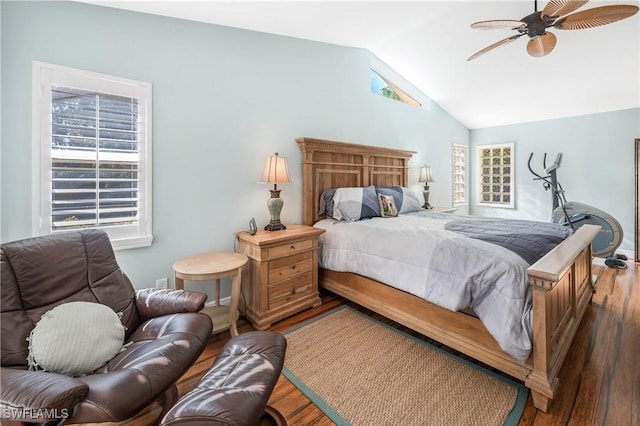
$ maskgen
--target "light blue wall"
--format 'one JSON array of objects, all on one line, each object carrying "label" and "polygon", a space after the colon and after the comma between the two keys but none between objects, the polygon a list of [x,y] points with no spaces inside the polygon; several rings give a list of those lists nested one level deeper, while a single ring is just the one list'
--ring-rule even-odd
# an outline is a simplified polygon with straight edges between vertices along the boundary
[{"label": "light blue wall", "polygon": [[526,164],[530,153],[534,153],[532,165],[541,174],[543,153],[548,153],[547,166],[552,163],[559,151],[563,153],[561,166],[558,170],[558,179],[564,188],[568,200],[583,202],[603,210],[616,218],[623,225],[624,239],[620,249],[631,252],[634,246],[634,140],[640,137],[640,108],[620,111],[561,119],[482,129],[471,130],[471,177],[478,176],[476,147],[482,145],[511,142],[515,143],[516,192],[515,209],[507,209],[476,206],[476,186],[472,188],[470,213],[478,215],[541,220],[549,220],[551,215],[551,193],[544,190],[541,183],[533,180]]},{"label": "light blue wall", "polygon": [[[409,90],[426,107],[419,109],[369,93],[369,69],[372,59],[368,51],[254,32],[68,2],[23,2],[1,1],[2,85],[1,241],[10,241],[31,235],[31,67],[34,60],[119,76],[153,83],[153,207],[154,241],[152,247],[116,252],[120,264],[138,288],[154,285],[156,278],[172,276],[172,265],[178,258],[204,251],[233,249],[233,232],[247,228],[247,221],[254,216],[261,227],[269,220],[266,204],[268,187],[257,183],[266,156],[276,151],[288,158],[293,184],[281,187],[284,201],[283,223],[301,222],[301,156],[294,138],[305,136],[408,149],[419,151],[411,162],[410,178],[416,183],[420,165],[427,162],[433,166],[436,182],[432,186],[431,204],[451,206],[451,143],[469,144],[469,131],[420,92]],[[420,185],[414,184],[417,194],[421,194]]]}]

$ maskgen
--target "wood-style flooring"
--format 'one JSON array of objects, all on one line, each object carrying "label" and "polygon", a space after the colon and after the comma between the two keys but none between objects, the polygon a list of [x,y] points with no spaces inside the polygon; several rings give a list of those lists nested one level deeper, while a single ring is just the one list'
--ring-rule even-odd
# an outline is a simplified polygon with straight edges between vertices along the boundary
[{"label": "wood-style flooring", "polygon": [[[595,425],[640,425],[640,265],[628,262],[629,268],[621,270],[595,266],[594,273],[598,275],[597,290],[581,324],[559,376],[560,381],[556,398],[551,402],[547,414],[535,409],[530,396],[519,425],[574,425],[578,426]],[[281,375],[269,403],[284,415],[289,425],[333,425],[331,421],[293,385]],[[228,331],[213,337],[199,360],[183,377],[178,384],[180,396],[187,392],[211,366],[216,356],[229,337]],[[322,306],[304,311],[273,325],[271,329],[275,331],[283,331],[299,323],[343,304],[348,304],[381,320],[386,320],[335,295],[324,293]],[[159,404],[154,404],[148,410],[121,425],[142,426],[152,424],[159,411]],[[238,332],[243,333],[253,328],[241,318]],[[396,324],[399,329],[421,337],[410,330]],[[441,346],[427,338],[422,339]]]}]

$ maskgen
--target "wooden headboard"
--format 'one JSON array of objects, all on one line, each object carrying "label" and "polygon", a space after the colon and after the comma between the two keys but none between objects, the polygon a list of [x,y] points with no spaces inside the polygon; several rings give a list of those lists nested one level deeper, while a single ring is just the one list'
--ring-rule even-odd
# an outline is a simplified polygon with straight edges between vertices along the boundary
[{"label": "wooden headboard", "polygon": [[415,151],[377,147],[341,142],[301,137],[296,140],[302,152],[303,196],[303,224],[312,225],[323,217],[318,212],[319,199],[322,192],[328,189],[340,187],[365,187],[371,185],[388,187],[398,185],[404,187],[408,186],[408,164]]}]

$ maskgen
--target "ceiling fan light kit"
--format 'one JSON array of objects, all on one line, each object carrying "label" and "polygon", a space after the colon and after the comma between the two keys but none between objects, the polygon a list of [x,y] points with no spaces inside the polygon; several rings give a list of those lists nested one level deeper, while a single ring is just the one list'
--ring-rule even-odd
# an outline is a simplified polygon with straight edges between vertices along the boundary
[{"label": "ceiling fan light kit", "polygon": [[635,15],[639,9],[636,5],[613,5],[603,6],[572,13],[588,2],[588,0],[550,0],[542,11],[537,11],[537,1],[534,1],[534,12],[519,20],[510,20],[506,19],[482,21],[471,24],[471,28],[488,30],[501,29],[517,30],[517,34],[499,41],[488,46],[469,57],[467,61],[472,60],[485,53],[496,48],[507,44],[525,35],[529,37],[527,45],[527,52],[534,57],[540,57],[548,55],[555,48],[557,37],[546,29],[551,27],[562,30],[570,30],[585,29],[610,24]]},{"label": "ceiling fan light kit", "polygon": [[552,51],[556,44],[557,38],[553,33],[547,32],[542,35],[533,37],[532,37],[527,44],[527,51],[531,56],[536,57],[541,57],[546,55]]}]

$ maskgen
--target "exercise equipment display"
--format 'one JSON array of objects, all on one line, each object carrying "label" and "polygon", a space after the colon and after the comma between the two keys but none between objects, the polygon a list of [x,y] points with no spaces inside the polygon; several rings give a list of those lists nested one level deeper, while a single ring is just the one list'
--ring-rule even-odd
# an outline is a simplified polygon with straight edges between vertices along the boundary
[{"label": "exercise equipment display", "polygon": [[545,189],[552,191],[552,211],[551,222],[559,223],[570,227],[574,230],[585,224],[595,224],[601,227],[592,244],[593,256],[605,258],[605,264],[610,267],[624,268],[628,265],[624,262],[627,256],[615,254],[615,250],[620,246],[623,238],[623,229],[619,222],[612,216],[604,211],[584,203],[573,201],[567,201],[564,190],[557,178],[557,171],[561,164],[562,153],[558,153],[554,162],[547,168],[546,161],[547,156],[545,152],[543,159],[544,176],[533,170],[531,164],[534,154],[530,153],[528,164],[529,171],[535,176],[533,180],[541,180]]}]

